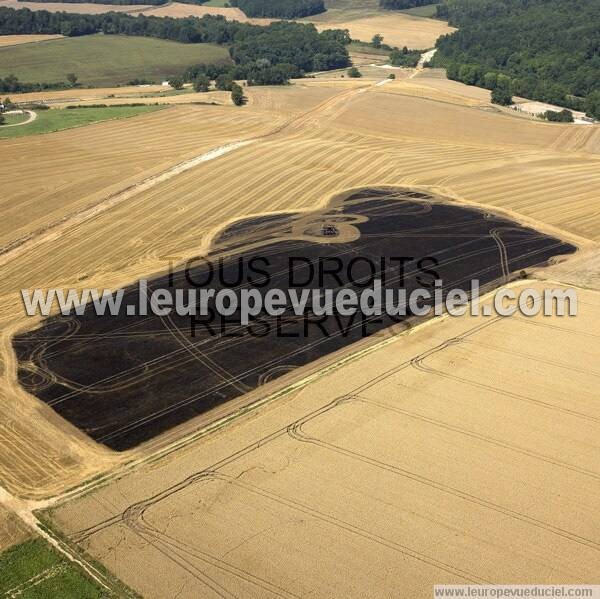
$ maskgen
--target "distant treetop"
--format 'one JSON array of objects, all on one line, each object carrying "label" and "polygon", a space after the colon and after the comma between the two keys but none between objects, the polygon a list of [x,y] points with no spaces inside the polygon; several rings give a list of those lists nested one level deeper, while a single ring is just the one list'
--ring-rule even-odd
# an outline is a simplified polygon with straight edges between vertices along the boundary
[{"label": "distant treetop", "polygon": [[240,8],[248,17],[255,18],[276,18],[289,19],[300,18],[325,12],[324,0],[231,0],[231,6]]}]

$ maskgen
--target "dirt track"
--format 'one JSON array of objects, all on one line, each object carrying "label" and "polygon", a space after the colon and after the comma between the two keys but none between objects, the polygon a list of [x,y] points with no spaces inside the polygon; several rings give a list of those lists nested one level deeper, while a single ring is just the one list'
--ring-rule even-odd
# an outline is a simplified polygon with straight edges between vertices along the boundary
[{"label": "dirt track", "polygon": [[[19,126],[26,125],[32,122],[37,119],[37,115],[38,114],[33,111],[29,110],[24,110],[23,112],[29,115],[27,119],[23,122],[6,125],[3,125],[3,128],[10,127],[15,127]],[[7,113],[10,114],[10,112]]]}]

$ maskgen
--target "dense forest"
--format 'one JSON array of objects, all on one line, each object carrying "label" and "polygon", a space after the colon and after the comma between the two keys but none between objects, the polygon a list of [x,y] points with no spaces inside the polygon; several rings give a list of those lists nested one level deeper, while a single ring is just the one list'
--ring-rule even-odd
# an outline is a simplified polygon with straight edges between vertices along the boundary
[{"label": "dense forest", "polygon": [[417,7],[433,4],[436,4],[440,0],[379,0],[379,4],[381,8],[389,10],[400,10]]},{"label": "dense forest", "polygon": [[500,86],[511,94],[556,104],[574,109],[582,109],[600,119],[600,0],[446,0],[437,10],[439,18],[445,18],[459,30],[438,40],[434,66],[446,66],[449,77],[469,84],[482,86],[492,90]]},{"label": "dense forest", "polygon": [[323,0],[231,0],[231,6],[238,7],[249,17],[256,18],[276,18],[289,19],[300,18],[325,12],[325,6]]},{"label": "dense forest", "polygon": [[[0,6],[0,35],[23,34],[62,34],[68,36],[78,36],[96,33],[154,37],[185,43],[198,43],[207,42],[228,45],[231,58],[235,64],[222,67],[238,79],[247,79],[252,84],[286,83],[290,77],[301,77],[306,71],[338,69],[346,67],[350,64],[347,46],[350,40],[345,30],[327,30],[319,33],[313,25],[281,21],[265,26],[259,26],[227,20],[221,16],[190,17],[181,19],[140,15],[134,16],[121,13],[88,14],[54,13],[43,11],[17,10]],[[0,81],[0,92],[31,91],[51,85],[47,83],[31,84],[22,83],[12,77]]]}]

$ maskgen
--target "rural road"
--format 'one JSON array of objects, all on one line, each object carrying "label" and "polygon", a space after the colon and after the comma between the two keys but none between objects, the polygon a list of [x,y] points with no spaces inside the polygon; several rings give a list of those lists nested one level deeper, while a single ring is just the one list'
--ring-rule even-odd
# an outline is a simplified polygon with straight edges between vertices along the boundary
[{"label": "rural road", "polygon": [[422,54],[417,64],[416,69],[410,76],[409,78],[413,78],[420,72],[424,69],[424,65],[431,60],[437,51],[437,47],[433,49],[428,51]]},{"label": "rural road", "polygon": [[417,69],[421,69],[424,68],[425,63],[429,62],[433,57],[437,51],[437,47],[433,49],[428,51],[422,54],[417,65]]},{"label": "rural road", "polygon": [[21,111],[8,111],[3,114],[19,114],[26,113],[29,115],[28,119],[22,122],[8,125],[3,125],[3,128],[10,127],[15,127],[25,125],[30,123],[34,121],[37,117],[37,113],[31,110],[25,110]]}]

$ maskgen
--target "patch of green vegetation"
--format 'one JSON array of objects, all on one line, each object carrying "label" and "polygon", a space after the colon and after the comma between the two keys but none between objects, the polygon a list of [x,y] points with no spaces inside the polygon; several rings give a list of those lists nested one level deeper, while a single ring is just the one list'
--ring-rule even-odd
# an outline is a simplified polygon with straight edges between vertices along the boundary
[{"label": "patch of green vegetation", "polygon": [[349,52],[361,53],[377,55],[386,56],[386,58],[389,54],[389,50],[382,48],[374,48],[370,43],[353,40],[347,47]]},{"label": "patch of green vegetation", "polygon": [[23,114],[5,114],[3,115],[6,125],[11,125],[20,123],[25,121],[29,118],[29,114],[25,113]]},{"label": "patch of green vegetation", "polygon": [[91,599],[106,596],[102,589],[93,581],[88,578],[78,566],[68,560],[40,538],[35,538],[13,547],[0,555],[0,596],[6,596],[12,590],[20,590],[19,598],[28,599],[49,599],[57,597],[64,599]]},{"label": "patch of green vegetation", "polygon": [[404,10],[428,5],[438,3],[437,0],[380,0],[379,4],[382,9],[387,10]]},{"label": "patch of green vegetation", "polygon": [[[115,598],[122,599],[142,599],[142,597],[127,586],[103,565],[87,553],[82,550],[80,546],[72,544],[62,531],[55,527],[51,518],[52,510],[45,512],[37,512],[36,515],[43,531],[49,534],[60,543],[63,547],[67,547],[71,550],[71,554],[78,558],[83,560],[97,572],[107,586],[110,587],[110,591],[103,593],[103,599]],[[102,474],[89,480],[88,482],[101,479]],[[83,493],[81,497],[87,495],[87,493]],[[88,492],[92,492],[91,486]]]},{"label": "patch of green vegetation", "polygon": [[338,10],[354,10],[373,11],[377,11],[379,7],[379,0],[325,0],[326,9],[331,10],[331,9]]},{"label": "patch of green vegetation", "polygon": [[187,44],[146,37],[96,34],[0,48],[0,79],[14,73],[22,82],[64,82],[69,72],[77,75],[79,84],[86,86],[110,86],[127,83],[135,78],[162,81],[178,74],[191,64],[230,62],[228,47],[212,44]]},{"label": "patch of green vegetation", "polygon": [[212,7],[230,7],[231,5],[230,0],[210,0],[208,1],[203,3],[203,6]]},{"label": "patch of green vegetation", "polygon": [[419,6],[406,9],[397,12],[399,12],[414,16],[429,18],[435,18],[437,13],[437,7],[440,4],[428,4],[430,5]]},{"label": "patch of green vegetation", "polygon": [[56,553],[48,549],[46,544],[40,539],[33,539],[9,549],[0,555],[0,594],[6,594],[13,588],[43,571],[57,565],[61,562],[60,556]]},{"label": "patch of green vegetation", "polygon": [[79,599],[100,597],[103,598],[107,595],[94,582],[84,577],[82,573],[72,567],[61,571],[48,578],[35,587],[24,593],[20,596],[29,599],[54,599],[58,597],[64,599],[68,598]]},{"label": "patch of green vegetation", "polygon": [[28,124],[18,127],[0,127],[0,139],[13,138],[52,132],[86,125],[103,121],[130,117],[164,108],[164,106],[110,106],[112,107],[61,109],[54,109],[39,111],[35,120]]},{"label": "patch of green vegetation", "polygon": [[331,27],[336,28],[335,23],[365,18],[365,17],[381,15],[382,12],[379,6],[378,0],[325,0],[326,12],[305,18],[304,20],[317,23],[331,23]]}]

